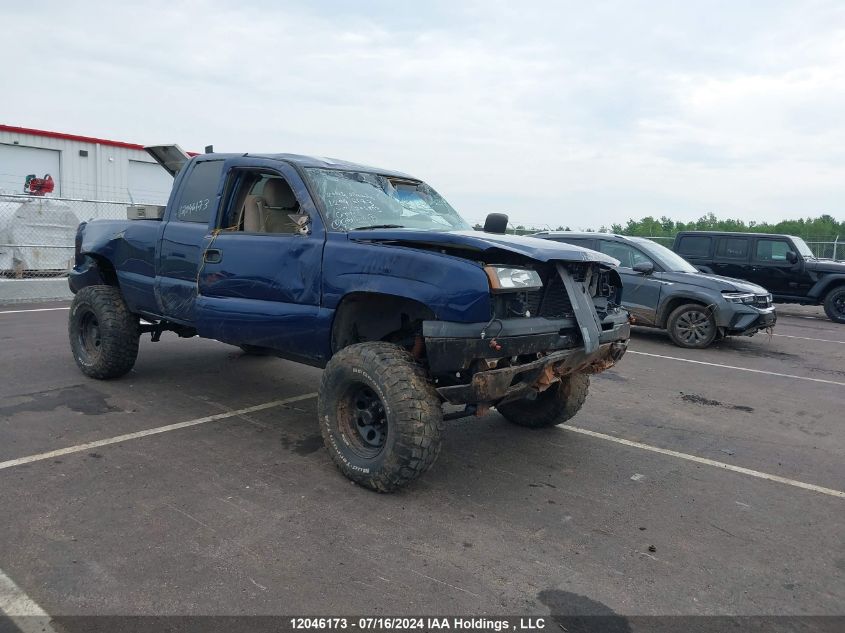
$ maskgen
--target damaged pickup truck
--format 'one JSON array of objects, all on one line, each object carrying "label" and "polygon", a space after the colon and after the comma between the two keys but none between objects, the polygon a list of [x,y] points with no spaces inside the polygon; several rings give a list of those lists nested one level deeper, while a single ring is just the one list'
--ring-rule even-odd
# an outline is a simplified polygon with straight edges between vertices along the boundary
[{"label": "damaged pickup truck", "polygon": [[557,425],[574,416],[586,399],[590,375],[611,367],[625,353],[630,331],[627,312],[620,308],[621,284],[614,259],[594,251],[540,239],[503,235],[507,217],[491,213],[484,232],[474,231],[442,197],[424,182],[406,174],[344,162],[296,155],[206,154],[188,159],[175,145],[147,148],[176,178],[167,207],[129,207],[129,221],[95,220],[78,226],[74,267],[69,282],[75,296],[69,316],[69,338],[73,356],[84,375],[99,379],[119,378],[133,368],[143,332],[157,342],[164,331],[213,339],[240,347],[247,353],[271,354],[324,368],[318,398],[319,423],[326,447],[340,470],[353,481],[378,491],[393,491],[429,469],[439,453],[444,420],[486,412],[493,406],[511,423],[533,428]]}]

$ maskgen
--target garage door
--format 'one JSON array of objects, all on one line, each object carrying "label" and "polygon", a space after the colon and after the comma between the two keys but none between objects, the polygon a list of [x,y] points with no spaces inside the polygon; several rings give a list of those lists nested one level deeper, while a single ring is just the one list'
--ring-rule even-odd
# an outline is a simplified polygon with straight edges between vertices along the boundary
[{"label": "garage door", "polygon": [[129,190],[133,203],[166,204],[173,184],[173,177],[158,164],[139,161],[129,160]]},{"label": "garage door", "polygon": [[0,192],[20,194],[24,193],[24,186],[27,175],[34,174],[40,179],[46,174],[50,174],[55,182],[54,196],[60,195],[60,152],[56,150],[45,149],[16,145],[0,144]]}]

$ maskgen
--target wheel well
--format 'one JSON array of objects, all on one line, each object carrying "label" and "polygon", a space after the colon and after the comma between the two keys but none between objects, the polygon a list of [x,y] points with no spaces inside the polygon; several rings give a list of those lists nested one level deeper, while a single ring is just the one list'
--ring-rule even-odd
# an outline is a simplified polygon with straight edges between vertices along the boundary
[{"label": "wheel well", "polygon": [[93,254],[85,254],[93,262],[103,283],[110,286],[119,287],[117,275],[113,264],[104,256]]},{"label": "wheel well", "polygon": [[433,319],[435,315],[432,310],[420,302],[407,298],[375,293],[351,293],[343,298],[335,314],[332,330],[332,352],[334,353],[354,343],[373,341],[388,341],[397,343],[405,347],[413,346],[415,337],[421,332],[421,321]]},{"label": "wheel well", "polygon": [[673,311],[682,305],[689,304],[694,304],[706,307],[708,305],[700,300],[682,297],[672,297],[663,307],[659,319],[658,325],[662,328],[666,327],[669,316]]},{"label": "wheel well", "polygon": [[827,286],[825,287],[824,291],[820,297],[819,296],[819,301],[823,303],[826,299],[829,293],[834,290],[845,286],[845,279],[838,279],[833,281]]}]

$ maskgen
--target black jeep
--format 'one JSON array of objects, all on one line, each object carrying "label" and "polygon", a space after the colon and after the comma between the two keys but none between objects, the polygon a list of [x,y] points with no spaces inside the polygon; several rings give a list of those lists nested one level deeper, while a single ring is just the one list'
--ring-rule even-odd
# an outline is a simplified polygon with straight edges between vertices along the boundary
[{"label": "black jeep", "polygon": [[828,318],[837,323],[845,323],[845,263],[817,258],[801,238],[787,235],[707,231],[709,232],[681,232],[675,238],[673,249],[701,271],[746,280],[762,286],[771,292],[775,302],[808,305],[823,305]]}]

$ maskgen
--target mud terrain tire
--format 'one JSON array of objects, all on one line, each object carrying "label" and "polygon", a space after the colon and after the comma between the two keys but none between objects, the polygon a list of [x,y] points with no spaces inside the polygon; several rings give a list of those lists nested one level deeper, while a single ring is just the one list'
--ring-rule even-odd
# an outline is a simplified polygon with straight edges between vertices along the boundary
[{"label": "mud terrain tire", "polygon": [[398,489],[424,473],[436,461],[441,445],[441,434],[444,426],[441,402],[424,369],[401,347],[385,342],[369,342],[348,346],[334,355],[322,374],[318,403],[319,424],[325,445],[337,467],[351,480],[379,492],[388,492]]},{"label": "mud terrain tire", "polygon": [[70,309],[68,329],[70,346],[79,369],[87,376],[101,380],[117,378],[124,375],[132,369],[137,358],[140,334],[138,318],[129,311],[117,287],[103,285],[83,287],[75,296]]},{"label": "mud terrain tire", "polygon": [[525,398],[504,403],[496,407],[500,414],[509,421],[520,426],[531,428],[543,428],[558,425],[572,418],[581,409],[588,395],[590,379],[589,374],[579,373],[574,373],[553,384],[547,389],[537,395],[536,399],[532,400]]}]

